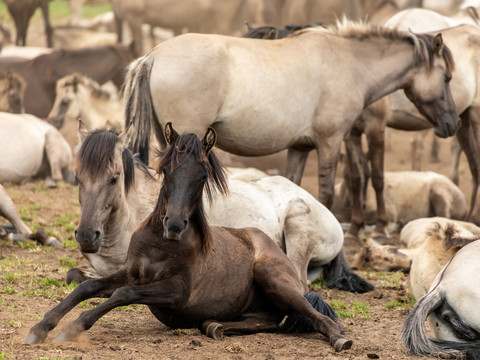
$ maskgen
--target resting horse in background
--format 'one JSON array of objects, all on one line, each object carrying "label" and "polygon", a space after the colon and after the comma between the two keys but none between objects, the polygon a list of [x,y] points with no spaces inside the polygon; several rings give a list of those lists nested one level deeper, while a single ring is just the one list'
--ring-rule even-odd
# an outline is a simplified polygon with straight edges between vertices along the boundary
[{"label": "resting horse in background", "polygon": [[[477,240],[469,243],[458,251],[438,274],[432,284],[428,293],[420,299],[404,323],[402,330],[402,339],[407,348],[417,355],[450,356],[457,358],[480,359],[480,317],[477,311],[480,294],[479,283],[480,266],[478,260],[480,256],[480,241]],[[427,318],[435,339],[428,338],[425,329],[425,323]]]},{"label": "resting horse in background", "polygon": [[[342,250],[343,234],[340,224],[327,209],[305,190],[280,176],[268,177],[258,176],[258,171],[252,176],[251,170],[237,169],[228,177],[229,193],[225,196],[216,196],[206,211],[211,223],[220,226],[240,227],[253,226],[261,229],[283,249],[296,268],[304,287],[308,290],[307,277],[313,282],[321,268],[328,287],[360,293],[372,290],[372,286],[355,274],[347,264]],[[79,135],[82,141],[77,156],[76,178],[79,184],[79,198],[81,205],[80,222],[75,231],[75,236],[82,254],[88,259],[89,266],[71,269],[67,275],[67,282],[81,282],[87,279],[110,275],[119,269],[125,262],[131,235],[138,225],[154,208],[161,180],[133,156],[127,145],[132,128],[119,134],[109,130],[87,131],[80,122]]]},{"label": "resting horse in background", "polygon": [[111,45],[74,50],[56,50],[51,53],[41,55],[31,59],[5,58],[0,57],[0,72],[9,70],[14,71],[25,79],[26,83],[25,96],[25,108],[26,112],[41,118],[47,117],[54,103],[55,97],[56,82],[61,78],[74,72],[79,72],[102,84],[110,80],[120,89],[123,83],[126,67],[134,58],[129,47],[121,45]]},{"label": "resting horse in background", "polygon": [[14,72],[8,71],[0,73],[0,111],[14,113],[21,113],[25,112],[24,107],[24,93],[26,84],[22,77]]},{"label": "resting horse in background", "polygon": [[[441,36],[420,35],[359,25],[345,22],[332,29],[305,29],[283,39],[268,41],[213,35],[185,34],[166,41],[131,65],[124,88],[126,123],[133,123],[137,131],[132,143],[132,151],[140,153],[142,161],[147,162],[150,130],[154,126],[156,137],[162,148],[166,146],[161,128],[170,120],[179,130],[203,134],[210,125],[219,133],[219,148],[235,154],[251,156],[271,154],[288,148],[286,176],[296,184],[300,183],[309,150],[316,149],[318,158],[319,200],[330,209],[333,201],[335,172],[342,142],[365,107],[397,89],[403,89],[437,129],[437,134],[444,137],[453,135],[458,127],[458,119],[448,84],[453,64],[449,49],[443,44]],[[185,80],[184,73],[197,73],[202,75]]]},{"label": "resting horse in background", "polygon": [[[107,300],[93,309],[82,314],[78,319],[64,327],[56,341],[72,341],[89,328],[101,317],[116,307],[135,303],[148,305],[154,316],[170,328],[189,327],[198,327],[214,338],[222,337],[224,333],[254,333],[264,331],[280,331],[287,327],[279,325],[283,318],[290,314],[286,323],[295,313],[301,322],[310,321],[310,331],[319,332],[326,336],[335,351],[351,348],[352,342],[342,336],[334,311],[316,294],[304,294],[302,285],[294,266],[283,252],[265,233],[255,228],[241,228],[211,227],[206,220],[202,198],[204,192],[210,200],[214,190],[227,193],[227,181],[219,161],[211,150],[216,140],[215,131],[210,127],[202,140],[194,133],[178,135],[169,122],[165,130],[166,140],[170,146],[160,159],[157,171],[163,174],[163,182],[155,209],[139,226],[132,236],[125,265],[111,276],[83,282],[63,301],[45,315],[42,321],[33,327],[23,343],[34,344],[44,341],[48,334],[73,307],[85,299],[102,296],[110,296]],[[316,309],[308,302],[312,297],[322,305]]]}]

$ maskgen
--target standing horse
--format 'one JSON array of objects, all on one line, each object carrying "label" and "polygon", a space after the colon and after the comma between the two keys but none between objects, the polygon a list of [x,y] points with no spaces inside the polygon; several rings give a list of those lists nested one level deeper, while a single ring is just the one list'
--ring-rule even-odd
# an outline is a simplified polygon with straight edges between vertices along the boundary
[{"label": "standing horse", "polygon": [[[478,260],[480,256],[480,241],[473,241],[465,246],[456,253],[435,278],[428,293],[420,299],[404,323],[402,330],[402,339],[408,349],[417,355],[452,356],[469,359],[480,359],[480,317],[477,309],[480,296],[479,285],[480,266]],[[435,339],[428,338],[425,329],[425,324],[427,317]]]},{"label": "standing horse", "polygon": [[53,45],[52,38],[53,30],[50,24],[49,17],[49,2],[52,0],[2,0],[6,3],[8,11],[14,20],[17,32],[16,39],[16,45],[26,46],[26,42],[27,32],[30,20],[37,8],[41,8],[43,14],[47,44],[50,49]]},{"label": "standing horse", "polygon": [[[45,315],[42,321],[32,327],[24,343],[35,344],[43,341],[48,334],[69,311],[82,300],[105,295],[110,296],[105,302],[91,310],[83,313],[78,319],[67,325],[57,337],[56,341],[72,341],[89,328],[102,316],[116,307],[136,303],[148,305],[155,317],[169,327],[200,327],[213,338],[221,337],[224,333],[279,331],[287,327],[278,325],[286,315],[295,315],[304,323],[308,318],[310,331],[320,332],[326,336],[336,352],[351,348],[352,342],[342,336],[334,311],[316,294],[303,294],[303,288],[294,266],[283,252],[266,234],[255,228],[241,228],[211,227],[206,220],[202,198],[204,192],[210,199],[215,189],[226,194],[227,182],[222,168],[212,149],[216,139],[215,131],[210,127],[202,140],[192,133],[178,135],[168,123],[165,131],[167,142],[171,145],[159,161],[158,172],[164,173],[163,184],[154,210],[139,226],[132,236],[126,263],[120,270],[108,277],[83,282],[63,301]],[[308,302],[312,297],[322,305],[316,309]],[[291,332],[296,326],[289,327]]]},{"label": "standing horse", "polygon": [[74,72],[78,72],[88,76],[101,84],[111,80],[118,88],[122,86],[127,65],[134,59],[130,47],[119,45],[113,45],[75,50],[57,50],[48,54],[44,54],[29,60],[14,58],[0,58],[0,71],[13,70],[27,81],[25,92],[25,111],[41,118],[46,118],[54,103],[55,97],[56,82],[61,78]]},{"label": "standing horse", "polygon": [[[453,63],[450,52],[443,43],[442,36],[420,35],[345,22],[332,29],[306,29],[280,40],[268,41],[212,35],[187,34],[176,37],[161,44],[145,56],[133,63],[128,72],[124,89],[126,122],[134,124],[137,132],[132,144],[133,152],[140,152],[141,160],[147,162],[150,131],[152,123],[159,143],[166,147],[162,130],[165,123],[171,121],[181,130],[204,134],[208,126],[212,126],[220,134],[218,146],[223,150],[237,154],[251,156],[271,154],[288,148],[287,177],[296,183],[300,183],[309,150],[316,149],[318,160],[319,200],[330,209],[333,200],[335,172],[342,142],[365,107],[397,89],[403,89],[436,128],[437,134],[444,137],[454,135],[459,121],[450,92],[449,84]],[[199,75],[187,79],[183,74]]]},{"label": "standing horse", "polygon": [[[355,292],[371,291],[373,287],[351,271],[345,260],[342,249],[343,233],[340,224],[328,210],[305,190],[280,176],[267,177],[247,169],[237,169],[228,177],[229,193],[225,196],[216,196],[211,206],[206,209],[209,220],[213,225],[236,227],[256,226],[272,238],[287,255],[294,265],[304,286],[308,289],[307,278],[313,281],[321,268],[328,287]],[[138,159],[134,159],[132,153],[126,146],[132,129],[117,135],[115,131],[101,130],[89,132],[81,125],[79,135],[83,141],[77,155],[76,178],[79,184],[79,197],[81,204],[80,222],[74,233],[81,251],[89,262],[89,266],[71,269],[67,275],[67,282],[81,282],[89,278],[111,275],[125,263],[131,235],[139,223],[154,209],[156,196],[159,191],[161,179],[155,176]]]}]

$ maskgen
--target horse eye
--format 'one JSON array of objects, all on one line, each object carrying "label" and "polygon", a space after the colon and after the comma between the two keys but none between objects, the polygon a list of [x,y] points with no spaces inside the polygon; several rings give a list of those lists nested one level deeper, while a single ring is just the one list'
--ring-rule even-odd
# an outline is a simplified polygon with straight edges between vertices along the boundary
[{"label": "horse eye", "polygon": [[447,75],[446,73],[445,77],[445,81],[448,83],[451,81],[452,77],[451,75]]},{"label": "horse eye", "polygon": [[113,178],[110,181],[110,185],[114,185],[117,184],[119,178],[119,174],[115,174]]}]

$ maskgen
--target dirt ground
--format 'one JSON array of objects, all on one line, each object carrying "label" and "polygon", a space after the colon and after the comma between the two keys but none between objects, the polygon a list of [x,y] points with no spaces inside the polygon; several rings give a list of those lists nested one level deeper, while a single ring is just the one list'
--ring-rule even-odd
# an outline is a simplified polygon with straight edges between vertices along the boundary
[{"label": "dirt ground", "polygon": [[[376,290],[366,294],[356,294],[321,288],[313,289],[337,309],[341,316],[341,323],[346,329],[346,336],[355,342],[350,350],[336,354],[320,334],[264,334],[230,337],[218,341],[202,336],[198,330],[169,330],[156,320],[145,306],[137,305],[115,310],[105,316],[81,336],[78,342],[61,344],[53,343],[53,339],[63,326],[100,300],[92,299],[82,306],[78,306],[62,320],[58,328],[52,331],[45,344],[36,346],[23,345],[21,341],[28,333],[29,328],[71,291],[63,282],[69,267],[86,263],[76,247],[73,237],[73,230],[77,222],[80,208],[77,199],[77,188],[62,183],[57,189],[47,189],[42,182],[31,182],[20,185],[6,184],[6,188],[27,223],[35,229],[42,228],[64,242],[64,247],[55,250],[30,244],[22,246],[0,240],[0,359],[238,359],[307,359],[312,358],[335,359],[416,359],[403,349],[399,337],[401,326],[413,303],[404,283],[409,276],[399,273],[358,272],[376,286]],[[393,150],[387,153],[386,166],[388,170],[400,170],[410,168],[409,145],[410,134],[395,132],[391,135]],[[441,163],[431,164],[425,155],[424,168],[448,174],[450,163],[449,140],[441,140]],[[314,194],[316,193],[316,167],[314,157],[310,157],[302,185]],[[274,156],[266,159],[243,159],[248,166],[256,165],[264,169],[282,166],[281,156]],[[462,190],[467,191],[469,178],[464,159],[462,159],[461,172]],[[358,241],[344,244],[349,260],[359,247]],[[395,237],[391,237],[390,242],[395,243]]]},{"label": "dirt ground", "polygon": [[[320,287],[311,290],[318,293],[341,313],[341,324],[346,328],[346,336],[353,340],[353,347],[347,351],[336,354],[321,334],[264,334],[230,337],[220,340],[214,340],[202,335],[196,329],[174,330],[168,329],[156,320],[145,306],[136,305],[114,310],[106,315],[74,343],[52,343],[62,326],[75,319],[81,312],[97,304],[102,300],[93,299],[78,306],[65,317],[42,345],[30,346],[21,343],[32,325],[39,321],[47,311],[57,304],[72,290],[63,282],[68,268],[86,263],[74,242],[73,230],[78,222],[80,208],[77,198],[77,189],[73,186],[62,184],[56,189],[48,189],[39,181],[20,185],[4,184],[27,224],[35,230],[43,228],[64,243],[64,248],[54,249],[29,244],[21,246],[0,240],[0,359],[73,359],[77,360],[100,359],[277,359],[417,359],[402,348],[399,336],[401,326],[413,303],[406,284],[409,275],[394,273],[358,272],[376,286],[375,291],[365,294],[354,294]],[[392,131],[391,141],[392,149],[387,155],[385,164],[388,171],[410,170],[410,134]],[[423,161],[424,169],[448,175],[450,164],[450,140],[441,140],[441,162],[431,164],[426,153]],[[242,159],[243,165],[284,171],[284,154],[260,159]],[[312,153],[301,185],[316,196],[317,190],[316,162]],[[471,188],[471,178],[463,156],[460,171],[461,188],[469,199]],[[358,242],[345,243],[345,248],[349,261],[360,246]],[[31,45],[42,45],[41,37],[36,37]],[[425,142],[427,149],[432,139],[430,133]],[[395,244],[395,236],[388,241]],[[41,32],[41,23],[36,25]]]}]

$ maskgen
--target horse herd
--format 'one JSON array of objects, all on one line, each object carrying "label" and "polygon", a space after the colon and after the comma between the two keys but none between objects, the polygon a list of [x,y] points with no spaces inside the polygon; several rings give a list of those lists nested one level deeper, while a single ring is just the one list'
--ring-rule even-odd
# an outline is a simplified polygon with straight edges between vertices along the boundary
[{"label": "horse herd", "polygon": [[[158,320],[170,327],[197,327],[213,339],[236,333],[313,331],[322,333],[336,352],[352,347],[333,309],[318,294],[308,293],[310,283],[322,274],[328,287],[358,293],[370,292],[375,287],[357,275],[347,263],[343,249],[344,237],[356,237],[371,216],[376,228],[354,261],[353,268],[391,266],[410,271],[411,287],[418,302],[404,323],[401,339],[414,354],[455,355],[480,360],[480,318],[476,315],[478,264],[480,227],[480,200],[476,196],[480,182],[480,156],[477,152],[478,47],[480,31],[476,25],[461,25],[429,33],[402,32],[402,19],[414,19],[406,14],[382,28],[344,19],[331,26],[250,29],[247,37],[187,33],[164,42],[136,60],[129,47],[120,45],[105,47],[100,51],[59,50],[23,61],[0,58],[0,69],[8,71],[0,83],[7,90],[0,94],[1,110],[19,113],[0,113],[1,132],[3,160],[0,170],[1,181],[19,182],[36,177],[46,178],[50,187],[63,180],[78,185],[81,216],[74,235],[88,265],[68,270],[67,283],[79,283],[75,290],[31,328],[23,343],[39,344],[73,307],[92,296],[109,298],[62,329],[55,341],[72,341],[113,308],[134,303],[146,304]],[[448,179],[435,173],[384,174],[385,130],[387,126],[406,130],[433,129],[438,137],[456,136],[469,161],[475,185],[469,211],[463,193]],[[221,165],[213,145],[230,153],[247,156],[271,154],[288,149],[286,176],[270,176],[256,169],[225,168]],[[310,150],[317,151],[318,191],[317,199],[299,186]],[[399,234],[408,250],[387,248],[372,239],[386,239],[388,221],[409,221]],[[0,213],[12,222],[18,232],[31,234],[1,186]],[[335,176],[343,142],[346,150],[346,177],[335,189]],[[366,134],[373,189],[367,189],[369,174],[361,144],[361,134]],[[413,201],[394,191],[418,183],[420,187]],[[122,89],[122,96],[99,85],[109,80]],[[435,339],[429,339],[424,329],[427,317]],[[339,220],[343,218],[351,224],[345,236]],[[153,135],[160,152],[151,155]],[[147,165],[152,159],[159,160],[155,171]],[[68,168],[75,156],[75,172]],[[432,30],[444,27],[432,21]]]}]

